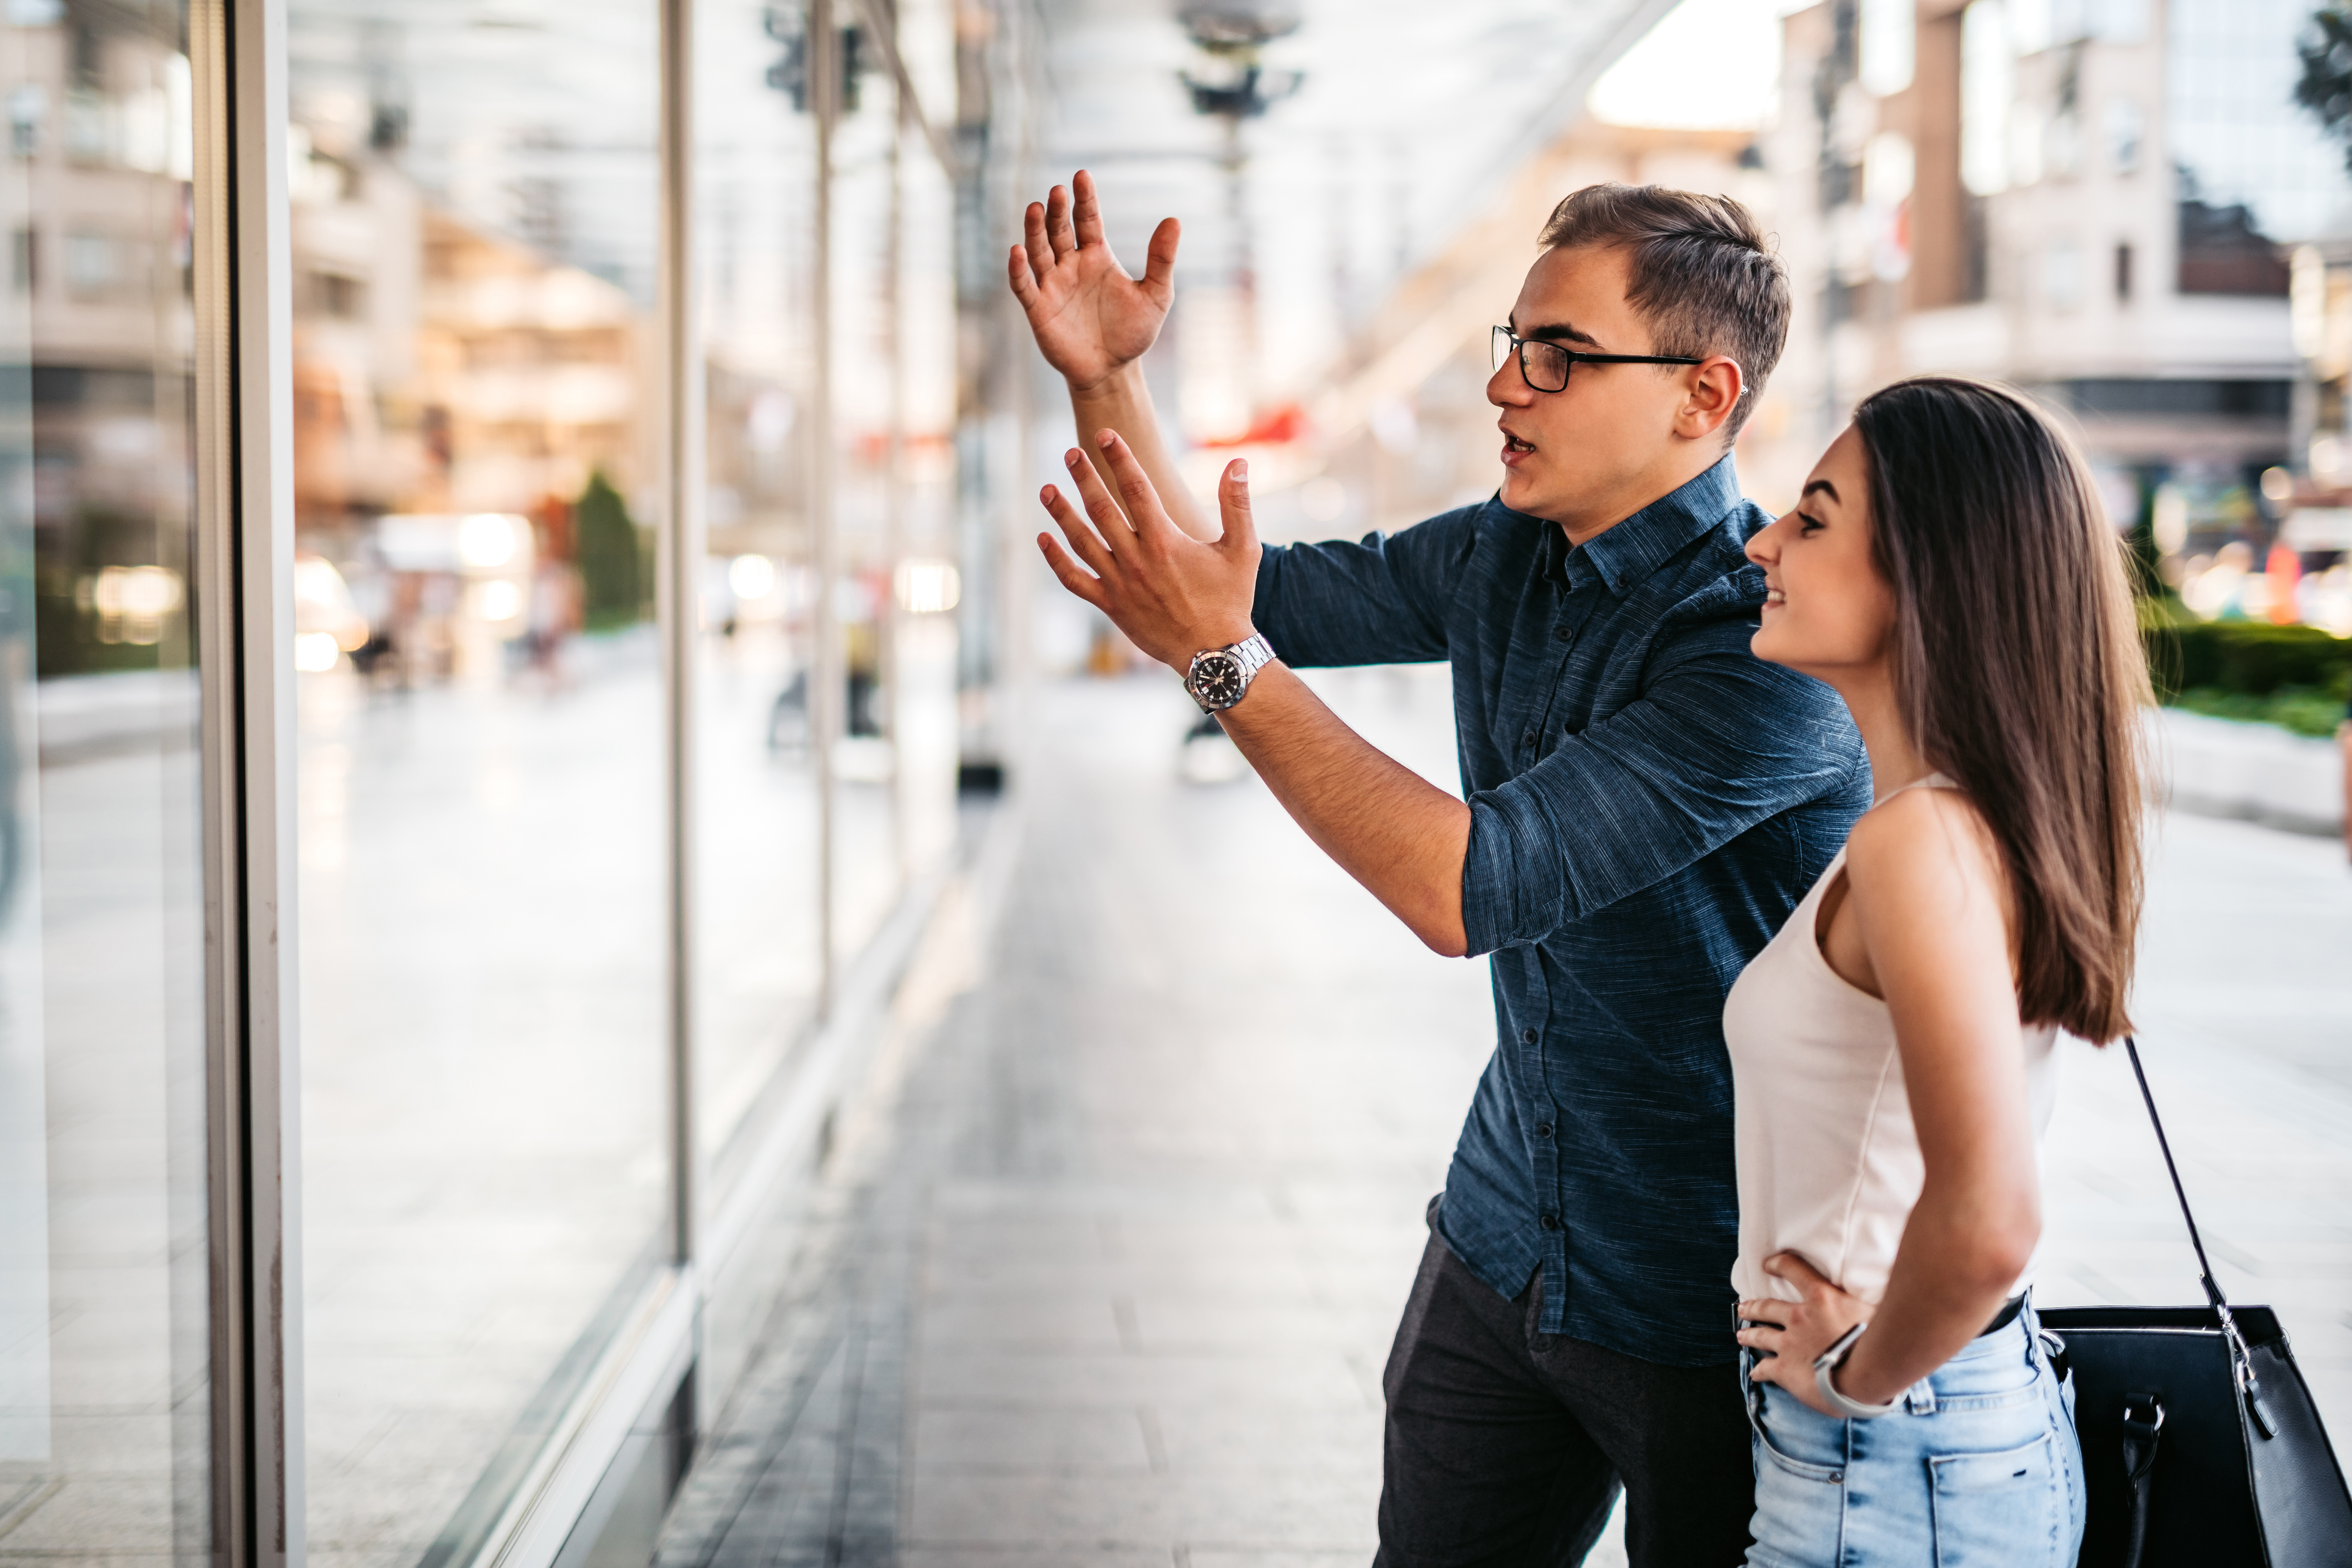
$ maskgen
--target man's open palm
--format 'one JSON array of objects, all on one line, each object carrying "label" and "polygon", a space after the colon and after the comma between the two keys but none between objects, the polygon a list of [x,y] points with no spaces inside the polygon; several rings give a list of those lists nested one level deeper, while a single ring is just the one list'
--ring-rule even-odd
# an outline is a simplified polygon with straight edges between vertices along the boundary
[{"label": "man's open palm", "polygon": [[1083,169],[1075,174],[1070,194],[1054,186],[1046,204],[1030,204],[1024,216],[1024,242],[1010,251],[1008,276],[1046,362],[1076,388],[1092,387],[1148,350],[1155,341],[1172,301],[1172,273],[1181,227],[1174,217],[1162,220],[1150,237],[1144,277],[1131,279],[1120,267],[1105,240],[1094,181]]}]

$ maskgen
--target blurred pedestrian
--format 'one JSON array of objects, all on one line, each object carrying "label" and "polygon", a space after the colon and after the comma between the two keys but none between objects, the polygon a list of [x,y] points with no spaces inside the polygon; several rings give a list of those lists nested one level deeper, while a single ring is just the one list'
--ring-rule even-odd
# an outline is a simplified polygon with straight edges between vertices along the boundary
[{"label": "blurred pedestrian", "polygon": [[1724,1022],[1735,1074],[1741,1243],[1735,1276],[1758,1474],[1753,1563],[1784,1564],[2073,1563],[2084,1525],[2084,1475],[2071,1400],[2039,1332],[2027,1286],[2041,1228],[2038,1147],[2053,1110],[2058,1031],[2105,1044],[2123,1035],[2140,900],[2141,713],[2149,691],[2122,562],[2080,457],[2030,403],[2009,391],[1955,378],[1918,378],[1873,394],[1811,473],[1798,507],[1749,542],[1769,585],[1755,653],[1821,679],[1843,697],[1868,747],[1879,796],[1822,878],[1732,990]]},{"label": "blurred pedestrian", "polygon": [[[1129,279],[1105,245],[1093,184],[1085,174],[1030,210],[1010,277],[1044,354],[1067,382],[1087,454],[1066,455],[1086,519],[1053,487],[1043,495],[1070,549],[1039,539],[1059,580],[1185,680],[1308,835],[1438,952],[1492,954],[1498,1040],[1429,1218],[1432,1234],[1389,1360],[1380,1562],[1386,1568],[1580,1563],[1624,1493],[1626,1549],[1635,1568],[1737,1563],[1748,1546],[1753,1479],[1727,1277],[1738,1248],[1729,1068],[1721,1031],[1725,993],[1824,868],[1869,795],[1868,759],[1833,691],[1748,652],[1765,586],[1742,550],[1767,517],[1741,497],[1729,447],[1782,350],[1790,302],[1785,276],[1748,211],[1727,198],[1610,184],[1576,192],[1556,208],[1496,351],[1487,396],[1500,410],[1502,486],[1496,498],[1385,537],[1260,550],[1250,516],[1245,464],[1227,465],[1214,520],[1185,491],[1139,367],[1172,300],[1175,220],[1154,232],[1144,278]],[[1466,801],[1438,789],[1373,748],[1329,712],[1289,667],[1450,660]],[[1210,933],[1169,932],[1205,984],[1252,935],[1246,910]]]}]

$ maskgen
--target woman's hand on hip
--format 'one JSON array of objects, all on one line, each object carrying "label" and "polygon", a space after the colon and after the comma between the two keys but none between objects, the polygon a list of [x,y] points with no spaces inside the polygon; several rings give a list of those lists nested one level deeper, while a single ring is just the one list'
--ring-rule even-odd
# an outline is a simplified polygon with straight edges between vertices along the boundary
[{"label": "woman's hand on hip", "polygon": [[1874,1307],[1839,1289],[1795,1252],[1784,1250],[1763,1262],[1765,1271],[1799,1288],[1803,1299],[1794,1302],[1770,1298],[1740,1300],[1737,1311],[1745,1323],[1736,1335],[1739,1343],[1760,1353],[1749,1373],[1751,1382],[1776,1384],[1817,1413],[1834,1417],[1839,1414],[1822,1403],[1816,1383],[1813,1362],[1856,1324],[1870,1320]]}]

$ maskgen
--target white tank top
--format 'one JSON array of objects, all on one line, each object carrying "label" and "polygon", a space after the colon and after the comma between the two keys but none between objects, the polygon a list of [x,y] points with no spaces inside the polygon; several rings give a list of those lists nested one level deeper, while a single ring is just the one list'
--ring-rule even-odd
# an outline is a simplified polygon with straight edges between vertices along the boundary
[{"label": "white tank top", "polygon": [[[1792,1249],[1843,1290],[1874,1305],[1882,1299],[1905,1226],[1923,1187],[1924,1170],[1889,1008],[1833,972],[1822,952],[1816,927],[1822,896],[1845,868],[1843,847],[1784,926],[1742,973],[1727,1000],[1724,1031],[1733,1071],[1739,1245],[1732,1282],[1740,1298],[1801,1299],[1795,1287],[1763,1271],[1764,1259]],[[2037,1152],[2054,1104],[2054,1026],[2021,1030]],[[1881,796],[1918,786],[1958,787],[1939,773]]]}]

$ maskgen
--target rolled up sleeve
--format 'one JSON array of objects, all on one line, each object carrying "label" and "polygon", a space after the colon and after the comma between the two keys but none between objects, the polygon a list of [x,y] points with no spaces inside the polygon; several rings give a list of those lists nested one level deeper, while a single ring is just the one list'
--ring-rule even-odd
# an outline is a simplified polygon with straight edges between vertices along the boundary
[{"label": "rolled up sleeve", "polygon": [[1472,818],[1462,883],[1465,932],[1473,955],[1538,940],[1687,868],[1768,818],[1847,784],[1866,763],[1841,700],[1827,686],[1748,654],[1748,627],[1714,627],[1685,643],[1672,666],[1633,700],[1561,742],[1528,772],[1469,797]]},{"label": "rolled up sleeve", "polygon": [[1474,544],[1475,508],[1438,516],[1397,532],[1367,534],[1364,539],[1269,547],[1261,555],[1252,619],[1278,656],[1295,668],[1435,661],[1448,658],[1447,611],[1459,573]]}]

